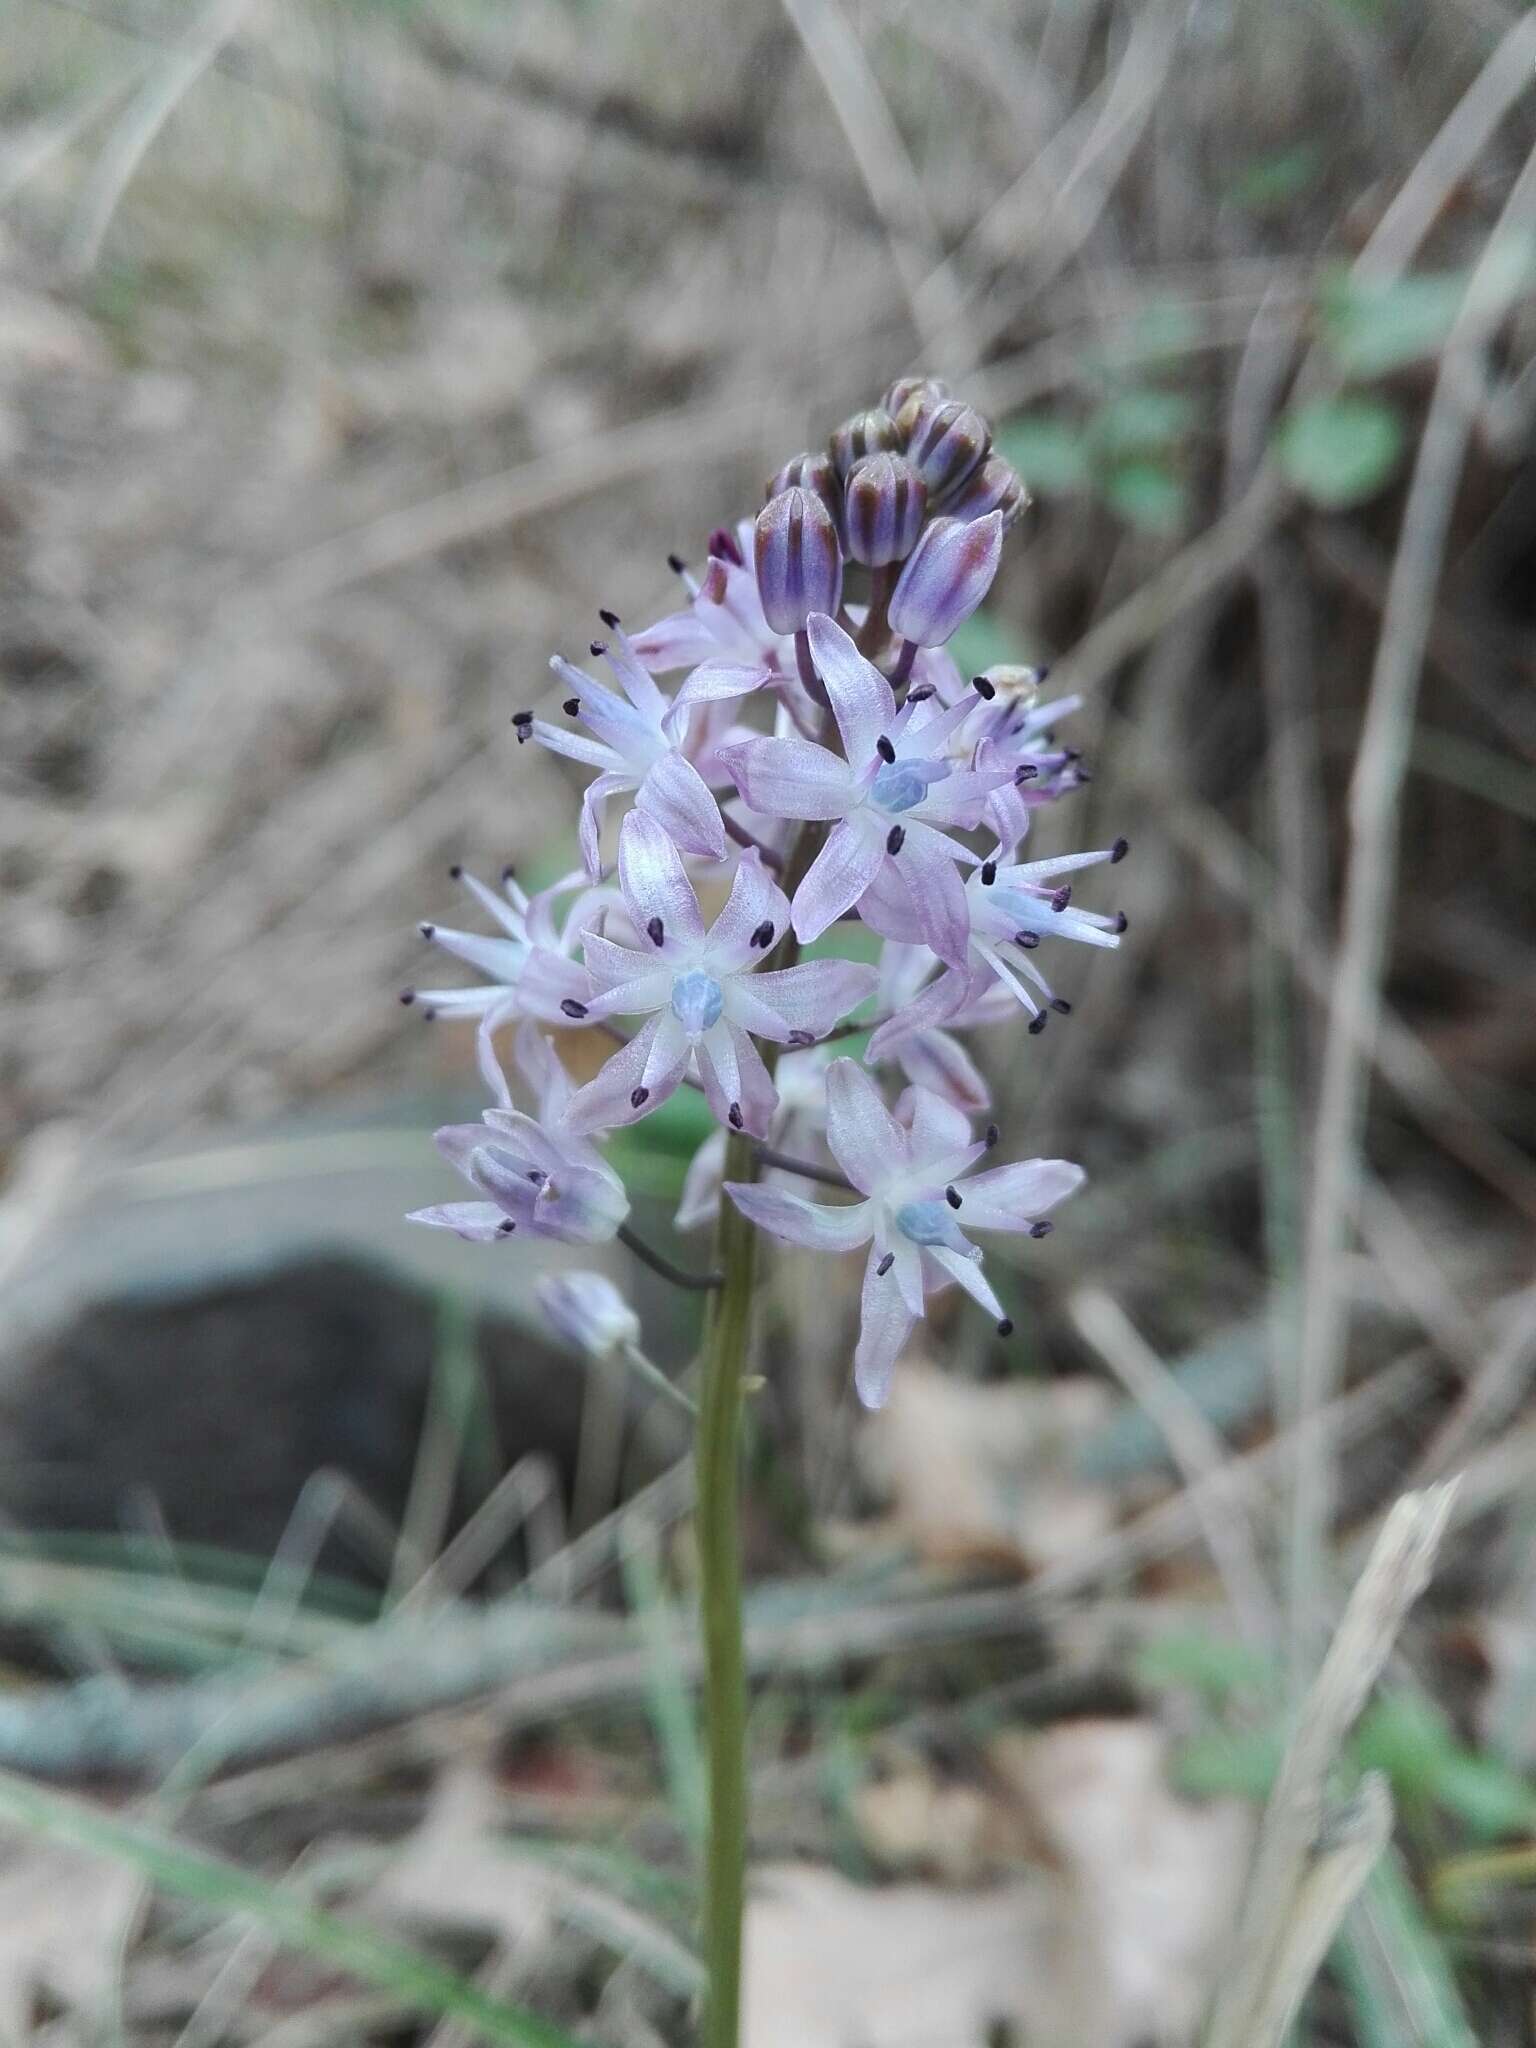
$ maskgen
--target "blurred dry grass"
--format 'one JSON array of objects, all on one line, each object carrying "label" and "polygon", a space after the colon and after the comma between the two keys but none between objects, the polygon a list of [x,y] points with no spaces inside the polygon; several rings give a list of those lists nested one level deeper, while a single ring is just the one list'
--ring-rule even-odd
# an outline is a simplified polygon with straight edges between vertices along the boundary
[{"label": "blurred dry grass", "polygon": [[[1078,1007],[1007,1074],[1012,1132],[1088,1163],[1094,1190],[1024,1283],[1036,1364],[1106,1377],[1131,1393],[1061,1484],[1093,1537],[1067,1557],[1037,1545],[1003,1478],[945,1530],[897,1498],[918,1554],[1033,1570],[1040,1600],[1138,1582],[1163,1598],[1212,1590],[1186,1550],[1209,1546],[1241,1624],[1324,1600],[1322,1536],[1368,1524],[1404,1482],[1472,1464],[1458,1512],[1485,1536],[1446,1613],[1517,1699],[1528,1668],[1536,1120],[1536,696],[1535,306],[1515,287],[1476,332],[1439,316],[1405,342],[1434,280],[1467,276],[1498,220],[1529,237],[1534,18],[1496,0],[1318,0],[1289,10],[1217,3],[768,4],[310,0],[12,0],[0,92],[0,1153],[65,1213],[112,1162],[357,1090],[389,1096],[471,1076],[464,1035],[415,1029],[393,997],[421,968],[411,922],[441,908],[446,864],[555,863],[570,838],[570,788],[512,748],[507,722],[602,603],[639,617],[672,601],[664,558],[751,504],[767,469],[908,366],[961,378],[1040,460],[1042,495],[996,593],[987,628],[1089,693],[1077,730],[1097,779],[1060,828],[1082,844],[1127,831],[1127,950],[1059,977]],[[772,1296],[781,1351],[811,1361],[770,1418],[811,1505],[842,1492],[847,1416],[823,1304],[785,1267]],[[1399,458],[1331,504],[1275,454],[1299,405],[1341,386],[1404,430]],[[1530,2040],[1525,1962],[1479,1980],[1486,2040]],[[991,1344],[960,1323],[940,1333],[952,1367],[995,1365]],[[367,1227],[408,1198],[378,1169]],[[1347,328],[1376,292],[1390,333]],[[1350,2038],[1335,2000],[1316,2039]]]}]

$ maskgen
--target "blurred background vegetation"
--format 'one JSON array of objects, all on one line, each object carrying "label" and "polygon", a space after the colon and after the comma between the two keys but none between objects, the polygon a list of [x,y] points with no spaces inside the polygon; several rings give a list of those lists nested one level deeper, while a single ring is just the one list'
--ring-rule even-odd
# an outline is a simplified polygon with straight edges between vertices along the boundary
[{"label": "blurred background vegetation", "polygon": [[[1312,2043],[1534,2042],[1536,1283],[1536,637],[1536,16],[1505,0],[980,0],[961,9],[854,0],[10,0],[0,37],[0,1758],[10,1859],[0,1870],[0,2026],[29,2043],[529,2040],[523,2008],[603,2042],[687,2039],[698,1791],[684,1437],[673,1411],[566,1358],[537,1325],[530,1263],[408,1231],[401,1213],[448,1191],[427,1134],[479,1098],[468,1031],[397,1007],[426,964],[412,926],[455,905],[448,864],[548,881],[573,862],[574,783],[508,731],[605,604],[638,621],[676,601],[665,558],[753,508],[768,472],[911,367],[947,375],[983,408],[1036,496],[961,658],[1050,660],[1095,778],[1041,847],[1131,837],[1121,954],[1061,966],[1071,1019],[992,1049],[1010,1138],[1086,1164],[1090,1191],[1000,1280],[1018,1336],[941,1317],[885,1417],[858,1422],[846,1384],[854,1297],[793,1255],[774,1262],[750,1449],[758,1863],[749,2038],[756,2048],[1192,2040],[1280,1741],[1297,1556],[1296,1478],[1327,1444],[1325,1601],[1403,1485],[1467,1468],[1440,1577],[1342,1769],[1387,1772],[1399,1830],[1302,2021]],[[685,1102],[621,1141],[622,1165],[663,1241],[700,1126]],[[691,1314],[615,1263],[669,1372],[686,1371]]]}]

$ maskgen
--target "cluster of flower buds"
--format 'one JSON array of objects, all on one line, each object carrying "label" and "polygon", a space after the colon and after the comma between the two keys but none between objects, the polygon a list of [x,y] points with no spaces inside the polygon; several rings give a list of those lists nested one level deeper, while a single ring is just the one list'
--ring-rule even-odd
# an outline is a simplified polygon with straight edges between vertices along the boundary
[{"label": "cluster of flower buds", "polygon": [[1027,503],[1023,483],[1007,462],[991,452],[991,430],[978,412],[931,378],[908,378],[890,387],[882,404],[854,415],[832,434],[825,453],[801,453],[771,478],[754,530],[753,560],[764,616],[776,636],[800,636],[814,615],[837,616],[846,563],[874,572],[859,643],[898,679],[908,675],[918,649],[941,647],[983,600],[998,567],[1002,535]]},{"label": "cluster of flower buds", "polygon": [[[1079,1167],[1045,1159],[971,1170],[999,1144],[985,1080],[960,1035],[1012,1019],[1035,1035],[1069,1009],[1036,962],[1046,941],[1117,947],[1126,917],[1075,904],[1072,877],[1123,858],[1127,843],[1034,860],[1024,853],[1034,814],[1088,778],[1054,731],[1076,700],[1041,701],[1042,670],[1001,666],[966,677],[946,644],[986,596],[1026,494],[978,412],[932,379],[908,378],[774,474],[757,517],[711,534],[702,575],[669,558],[685,589],[681,607],[633,635],[607,610],[590,650],[612,681],[557,655],[559,715],[518,710],[514,734],[594,771],[580,804],[581,869],[528,897],[508,871],[501,894],[453,870],[498,929],[490,934],[425,923],[424,937],[483,977],[480,987],[405,992],[424,1014],[476,1017],[480,1069],[494,1099],[479,1123],[439,1131],[437,1144],[476,1196],[418,1212],[416,1219],[485,1242],[540,1235],[588,1245],[619,1237],[638,1252],[622,1182],[599,1148],[603,1134],[652,1116],[680,1087],[700,1090],[719,1126],[688,1171],[678,1227],[705,1224],[726,1197],[760,1228],[789,1243],[840,1253],[867,1246],[855,1380],[867,1404],[883,1400],[895,1359],[931,1293],[957,1283],[1009,1332],[971,1231],[1047,1234],[1047,1211],[1082,1182]],[[550,1034],[600,1032],[616,1042],[598,1071],[577,1087]],[[878,937],[879,959],[800,956],[801,946],[857,921]],[[546,1302],[555,1323],[591,1350],[590,1284],[575,1305],[556,1287]],[[532,1112],[516,1107],[495,1044],[510,1025]],[[615,1344],[635,1337],[622,1302],[603,1293],[601,1322]],[[844,1187],[854,1199],[807,1200],[795,1176]],[[868,1032],[862,1063],[834,1051],[834,1041]],[[890,1102],[876,1077],[895,1070]]]}]

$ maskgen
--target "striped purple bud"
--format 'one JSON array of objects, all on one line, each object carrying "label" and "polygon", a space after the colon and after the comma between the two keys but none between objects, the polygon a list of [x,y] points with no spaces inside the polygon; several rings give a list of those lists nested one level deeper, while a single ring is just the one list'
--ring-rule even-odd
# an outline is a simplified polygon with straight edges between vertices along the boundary
[{"label": "striped purple bud", "polygon": [[845,488],[845,527],[849,558],[873,568],[905,559],[916,543],[926,515],[927,488],[905,457],[887,451],[864,458],[849,472]]},{"label": "striped purple bud", "polygon": [[764,497],[768,501],[790,489],[798,487],[812,492],[821,499],[836,522],[841,518],[842,491],[838,473],[830,456],[825,453],[805,452],[794,457],[783,465],[766,486]]},{"label": "striped purple bud", "polygon": [[1030,503],[1029,493],[1017,472],[1000,456],[992,454],[974,473],[945,508],[949,515],[967,521],[982,517],[995,510],[1002,511],[1005,527],[1012,526]]},{"label": "striped purple bud", "polygon": [[900,439],[894,419],[884,408],[873,408],[854,415],[835,430],[829,440],[829,452],[839,477],[846,479],[856,464],[868,456],[899,448]]},{"label": "striped purple bud", "polygon": [[919,396],[908,401],[899,422],[906,436],[906,454],[922,476],[934,501],[958,490],[983,463],[990,451],[991,437],[987,423],[975,409],[955,399],[932,400]]},{"label": "striped purple bud", "polygon": [[835,614],[841,601],[842,561],[836,525],[821,497],[801,486],[793,486],[771,498],[756,520],[754,550],[759,593],[767,624],[774,634],[791,635],[803,629],[812,612]]},{"label": "striped purple bud", "polygon": [[943,645],[982,602],[994,578],[1000,559],[1004,521],[1001,511],[996,511],[970,523],[946,516],[929,523],[903,569],[890,602],[888,615],[891,628],[906,640],[925,647]]},{"label": "striped purple bud", "polygon": [[887,391],[883,400],[884,407],[899,424],[902,412],[913,399],[925,398],[937,404],[950,396],[949,386],[939,379],[920,375],[913,375],[896,380]]}]

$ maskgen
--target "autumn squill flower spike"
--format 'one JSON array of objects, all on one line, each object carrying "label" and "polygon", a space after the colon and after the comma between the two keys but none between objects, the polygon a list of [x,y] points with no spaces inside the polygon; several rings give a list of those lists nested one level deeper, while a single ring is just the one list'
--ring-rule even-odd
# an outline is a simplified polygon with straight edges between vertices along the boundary
[{"label": "autumn squill flower spike", "polygon": [[[1040,818],[1090,778],[1065,726],[1078,700],[1044,700],[1042,668],[959,666],[952,638],[988,596],[1029,494],[974,406],[934,379],[910,375],[773,471],[760,505],[712,531],[692,561],[668,555],[684,599],[632,635],[606,610],[586,665],[554,656],[554,705],[516,710],[513,731],[587,775],[573,829],[582,865],[529,894],[508,870],[499,891],[455,869],[476,910],[465,924],[424,923],[422,937],[466,971],[465,985],[404,992],[418,1014],[470,1019],[488,1107],[436,1136],[470,1196],[417,1210],[411,1220],[530,1261],[545,1316],[597,1372],[623,1369],[644,1399],[663,1398],[696,1423],[694,1549],[698,1562],[709,1807],[702,1888],[703,2048],[738,2048],[747,1801],[738,1493],[743,1392],[775,1360],[755,1357],[758,1258],[818,1255],[823,1319],[868,1407],[887,1399],[909,1336],[942,1290],[960,1289],[1007,1338],[1009,1293],[1024,1288],[1054,1211],[1085,1179],[1069,1160],[999,1161],[999,1124],[1030,1090],[1032,1038],[1074,1005],[1048,978],[1121,945],[1126,915],[1100,902],[1091,871],[1120,863],[1125,840],[1065,854],[1031,840]],[[715,1119],[686,1172],[676,1228],[714,1231],[710,1254],[675,1258],[638,1230],[616,1159],[635,1156],[642,1127],[687,1089],[701,1094]],[[597,1248],[594,1259],[633,1259],[710,1302],[695,1375],[678,1383],[645,1356],[623,1269],[539,1273],[539,1240]],[[1018,1255],[987,1273],[979,1238],[1020,1240]],[[518,1098],[502,1064],[504,1040],[516,1058]],[[984,1029],[1003,1066],[978,1055]]]}]

